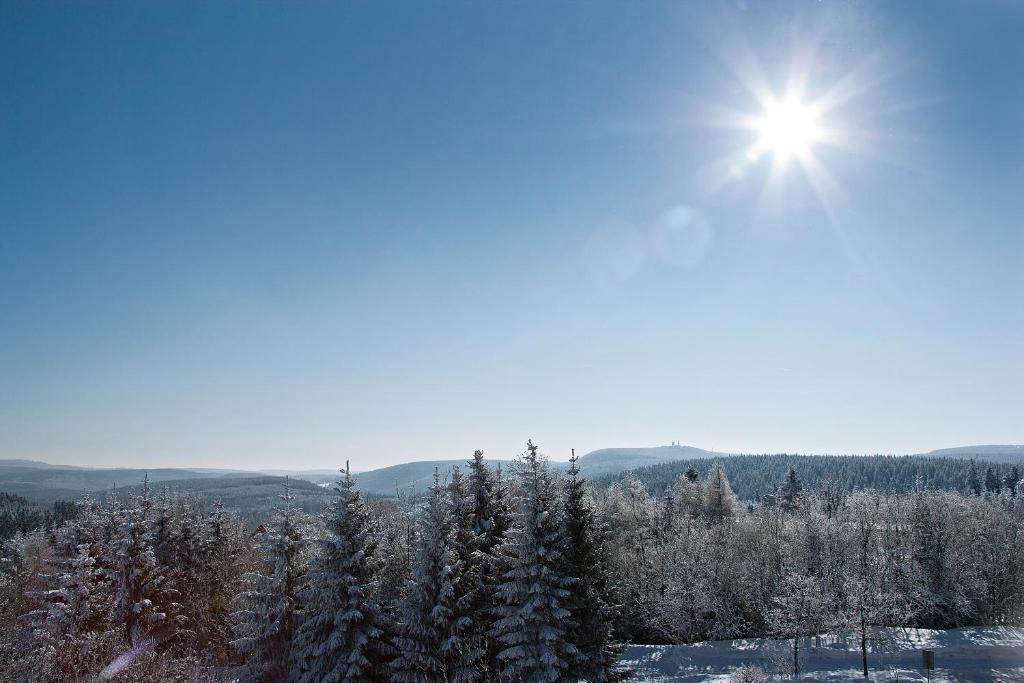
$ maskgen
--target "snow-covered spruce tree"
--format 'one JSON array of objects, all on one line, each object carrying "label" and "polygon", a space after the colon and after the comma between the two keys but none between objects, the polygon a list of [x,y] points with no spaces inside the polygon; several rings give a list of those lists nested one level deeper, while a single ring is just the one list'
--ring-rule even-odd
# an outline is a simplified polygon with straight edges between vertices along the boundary
[{"label": "snow-covered spruce tree", "polygon": [[409,577],[415,554],[415,522],[416,500],[414,487],[403,490],[396,488],[395,499],[372,499],[366,501],[369,516],[372,520],[373,537],[377,546],[375,553],[377,560],[374,567],[374,597],[379,604],[382,623],[393,624],[397,622],[400,602]]},{"label": "snow-covered spruce tree", "polygon": [[376,547],[368,513],[347,465],[336,490],[338,497],[324,512],[324,535],[318,542],[318,552],[312,560],[303,593],[304,608],[296,635],[294,655],[295,677],[304,683],[347,683],[385,681],[388,677],[387,664],[390,659],[390,648],[386,642],[379,605],[374,598]]},{"label": "snow-covered spruce tree", "polygon": [[71,679],[85,674],[98,672],[110,655],[111,648],[117,640],[107,633],[107,619],[110,612],[110,594],[96,560],[94,549],[89,543],[81,543],[72,556],[59,563],[59,571],[52,577],[57,587],[48,590],[31,592],[27,596],[44,606],[24,616],[24,620],[29,622],[35,640],[42,645],[54,673],[60,677]]},{"label": "snow-covered spruce tree", "polygon": [[40,530],[27,533],[17,533],[12,537],[0,542],[0,680],[21,681],[44,681],[59,680],[52,665],[53,650],[45,646],[41,647],[26,637],[25,620],[18,618],[39,607],[39,603],[28,596],[35,592],[46,590],[49,586],[45,578],[51,557],[51,548],[46,534]]},{"label": "snow-covered spruce tree", "polygon": [[1014,465],[1004,477],[1004,484],[1005,488],[1011,497],[1017,496],[1018,492],[1018,486],[1021,480],[1021,474],[1018,466]]},{"label": "snow-covered spruce tree", "polygon": [[483,450],[476,450],[468,464],[469,470],[467,493],[471,506],[470,516],[473,538],[467,573],[473,576],[476,581],[471,610],[475,624],[482,642],[481,646],[485,654],[481,661],[481,682],[497,680],[497,657],[499,645],[490,634],[493,618],[494,592],[499,579],[501,564],[499,549],[504,539],[510,523],[508,503],[500,477],[500,469],[496,472],[485,463]]},{"label": "snow-covered spruce tree", "polygon": [[203,549],[203,528],[202,519],[198,507],[194,502],[179,495],[175,496],[171,536],[171,557],[170,564],[173,568],[175,576],[179,584],[191,591],[202,582],[202,566],[205,561]]},{"label": "snow-covered spruce tree", "polygon": [[160,491],[153,506],[153,529],[152,536],[155,556],[159,564],[166,566],[173,566],[175,559],[175,548],[177,544],[175,512],[173,508],[174,503],[171,492],[167,487],[163,487]]},{"label": "snow-covered spruce tree", "polygon": [[[112,585],[111,622],[122,627],[129,641],[134,645],[150,639],[159,644],[172,638],[183,628],[187,620],[180,614],[181,606],[177,601],[177,593],[171,586],[165,569],[157,564],[153,545],[150,514],[152,505],[147,479],[141,495],[131,494],[102,564],[105,573]],[[117,519],[117,505],[111,505],[111,519]]]},{"label": "snow-covered spruce tree", "polygon": [[984,475],[984,483],[985,491],[998,496],[1002,490],[1002,480],[989,463],[985,468]]},{"label": "snow-covered spruce tree", "polygon": [[246,537],[245,529],[239,520],[226,513],[222,502],[216,499],[205,521],[204,532],[200,541],[201,557],[198,574],[199,584],[195,590],[202,603],[197,618],[203,622],[198,646],[208,653],[218,657],[227,657],[231,635],[230,610],[243,565],[240,559]]},{"label": "snow-covered spruce tree", "polygon": [[500,479],[500,473],[496,474],[484,461],[483,451],[477,450],[468,464],[469,472],[467,492],[472,504],[471,515],[473,532],[476,537],[476,548],[483,558],[496,558],[498,549],[510,524],[508,506]]},{"label": "snow-covered spruce tree", "polygon": [[787,512],[794,512],[801,506],[802,492],[802,484],[795,468],[790,467],[785,480],[781,487],[780,494],[780,507]]},{"label": "snow-covered spruce tree", "polygon": [[519,464],[519,494],[514,506],[513,521],[502,550],[506,566],[496,590],[495,623],[491,632],[501,648],[497,656],[500,669],[500,681],[534,682],[567,680],[566,675],[576,664],[579,654],[567,635],[576,626],[566,606],[574,580],[561,572],[561,554],[565,544],[557,489],[552,480],[545,461],[538,455],[536,446],[530,440],[526,456]]},{"label": "snow-covered spruce tree", "polygon": [[467,592],[475,591],[476,574],[477,568],[474,561],[478,558],[477,551],[477,538],[474,532],[473,503],[467,492],[467,482],[463,477],[460,467],[454,466],[451,471],[451,480],[446,488],[453,532],[453,547],[457,554],[457,560],[462,563],[463,573],[468,579],[465,583]]},{"label": "snow-covered spruce tree", "polygon": [[478,592],[487,590],[485,582],[481,576],[492,556],[481,551],[475,516],[475,497],[470,494],[468,480],[463,478],[460,466],[453,466],[451,473],[452,479],[447,488],[450,503],[454,534],[454,552],[462,568],[459,580],[454,583],[456,600],[462,607],[462,612],[468,619],[467,625],[460,636],[463,642],[462,647],[466,652],[471,652],[475,675],[471,680],[478,681],[487,680],[488,669],[486,632],[491,626],[488,611],[480,609],[481,601]]},{"label": "snow-covered spruce tree", "polygon": [[411,579],[401,606],[401,621],[395,641],[399,654],[392,663],[391,680],[401,683],[460,683],[478,680],[478,662],[482,655],[479,640],[473,638],[473,622],[470,615],[472,579],[465,574],[465,562],[460,558],[458,521],[453,514],[453,505],[435,469],[434,481],[426,506],[420,518],[416,558]]},{"label": "snow-covered spruce tree", "polygon": [[108,547],[117,540],[124,521],[125,512],[123,506],[114,491],[108,491],[99,514],[101,539],[104,547]]},{"label": "snow-covered spruce tree", "polygon": [[565,537],[561,562],[563,574],[577,579],[570,587],[570,594],[565,603],[576,625],[567,637],[579,653],[575,666],[570,667],[566,677],[571,680],[584,680],[595,683],[625,680],[629,673],[617,669],[617,663],[621,650],[612,640],[612,611],[608,602],[607,556],[602,531],[586,498],[587,482],[580,474],[577,457],[573,451],[567,478],[563,482],[564,499],[563,520]]},{"label": "snow-covered spruce tree", "polygon": [[972,459],[966,482],[967,493],[979,496],[982,494],[982,482],[979,476],[976,463]]},{"label": "snow-covered spruce tree", "polygon": [[235,598],[242,608],[233,614],[237,638],[231,642],[232,647],[246,659],[247,680],[274,682],[288,680],[296,614],[298,607],[298,585],[303,573],[302,552],[307,542],[300,525],[299,514],[292,505],[294,499],[286,479],[280,505],[273,510],[273,520],[264,537],[265,552],[270,563],[267,573],[249,572],[243,576],[249,587]]}]

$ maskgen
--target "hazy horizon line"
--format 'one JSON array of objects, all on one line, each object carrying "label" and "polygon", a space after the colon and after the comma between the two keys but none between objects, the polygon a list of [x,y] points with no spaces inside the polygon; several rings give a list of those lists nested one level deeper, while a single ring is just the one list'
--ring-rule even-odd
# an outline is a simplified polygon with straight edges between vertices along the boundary
[{"label": "hazy horizon line", "polygon": [[[925,455],[938,452],[976,448],[981,449],[1024,449],[1024,444],[1000,443],[968,444],[908,452],[887,451],[835,452],[822,452],[756,449],[752,450],[715,450],[676,442],[651,446],[621,446],[603,447],[582,453],[580,457],[607,450],[651,450],[661,448],[695,449],[714,455],[730,456],[743,455],[841,456],[858,456],[867,457],[879,455],[898,457]],[[197,471],[247,472],[271,475],[275,472],[294,473],[326,472],[345,471],[343,466],[304,467],[291,469],[279,466],[248,468],[236,466],[182,465],[159,464],[148,467],[123,465],[98,465],[76,464],[40,457],[2,455],[0,461],[19,461],[40,463],[48,466],[75,469],[108,470],[144,470],[173,469]],[[353,473],[366,472],[420,462],[455,462],[471,460],[471,455],[464,457],[419,457],[374,467],[352,469]],[[499,457],[487,456],[485,451],[485,460],[506,462],[518,459],[523,453]],[[568,462],[570,457],[555,457],[545,454],[546,459],[553,462]]]}]

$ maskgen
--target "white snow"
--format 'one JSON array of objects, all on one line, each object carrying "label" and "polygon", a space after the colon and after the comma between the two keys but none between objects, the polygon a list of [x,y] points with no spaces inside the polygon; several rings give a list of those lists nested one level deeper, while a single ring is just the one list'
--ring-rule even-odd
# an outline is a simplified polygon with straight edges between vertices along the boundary
[{"label": "white snow", "polygon": [[[1008,683],[1012,681],[1024,682],[1024,627],[980,627],[946,630],[877,628],[876,640],[868,654],[870,682],[926,681],[921,651],[928,648],[935,651],[935,669],[930,677],[932,682]],[[622,654],[622,662],[635,670],[635,680],[656,683],[728,683],[731,671],[744,665],[759,667],[772,677],[768,680],[792,680],[792,675],[778,676],[792,661],[792,640],[747,639],[728,641],[713,641],[684,645],[629,645]],[[831,634],[802,639],[800,653],[801,681],[863,681],[859,639]]]}]

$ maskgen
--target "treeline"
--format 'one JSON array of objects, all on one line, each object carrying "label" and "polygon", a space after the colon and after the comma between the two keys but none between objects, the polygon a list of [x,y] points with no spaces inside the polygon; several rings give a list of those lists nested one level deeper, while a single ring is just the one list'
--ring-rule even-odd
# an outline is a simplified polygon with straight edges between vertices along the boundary
[{"label": "treeline", "polygon": [[774,495],[790,467],[798,470],[806,488],[817,490],[838,480],[847,490],[872,489],[884,492],[907,493],[923,486],[935,489],[980,493],[984,491],[999,493],[1005,488],[1014,490],[1021,479],[1020,467],[1011,464],[980,462],[956,458],[917,456],[849,456],[762,454],[683,460],[642,467],[598,479],[598,483],[608,486],[629,477],[640,480],[652,495],[661,496],[689,469],[694,468],[704,479],[719,462],[727,469],[734,492],[744,501],[761,501],[767,496]]},{"label": "treeline", "polygon": [[479,453],[420,498],[368,501],[345,470],[329,504],[316,517],[299,510],[287,485],[272,516],[254,529],[216,503],[208,506],[184,493],[142,487],[126,500],[82,501],[79,516],[52,531],[18,536],[6,545],[0,582],[0,678],[7,680],[79,680],[83,679],[223,681],[613,681],[626,675],[617,665],[621,642],[664,643],[765,636],[792,639],[788,671],[799,669],[800,636],[836,629],[860,635],[866,672],[869,635],[876,626],[946,627],[1021,623],[1024,598],[1024,500],[1013,487],[987,492],[969,495],[930,488],[921,476],[909,491],[851,490],[832,479],[813,492],[799,469],[784,470],[764,502],[740,501],[726,473],[742,477],[738,459],[724,460],[704,472],[690,466],[657,496],[635,475],[606,486],[591,486],[574,465],[563,473],[550,467],[532,443],[524,455],[503,477]]}]

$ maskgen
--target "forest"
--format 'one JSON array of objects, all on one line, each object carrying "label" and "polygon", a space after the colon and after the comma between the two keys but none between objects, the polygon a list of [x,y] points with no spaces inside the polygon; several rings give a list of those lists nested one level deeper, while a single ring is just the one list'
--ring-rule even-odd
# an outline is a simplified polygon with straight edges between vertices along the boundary
[{"label": "forest", "polygon": [[[618,660],[623,643],[682,643],[763,636],[791,640],[790,670],[799,671],[801,636],[843,631],[859,637],[866,676],[874,626],[952,627],[1024,623],[1024,496],[1017,495],[1020,478],[1012,467],[954,464],[965,477],[957,486],[910,463],[897,486],[812,459],[759,456],[648,467],[599,484],[581,477],[575,458],[567,470],[551,466],[532,442],[514,467],[492,468],[478,450],[464,467],[437,473],[430,491],[388,499],[366,498],[346,466],[328,504],[313,515],[297,505],[287,481],[272,512],[257,524],[225,509],[224,503],[176,488],[142,485],[122,495],[87,498],[25,522],[26,502],[5,498],[0,513],[19,520],[4,545],[0,576],[0,679],[16,681],[617,681],[631,676]],[[865,458],[863,472],[882,472],[886,463]]]},{"label": "forest", "polygon": [[73,502],[59,500],[48,506],[39,504],[20,496],[0,491],[0,542],[8,539],[17,534],[25,534],[40,528],[50,531],[77,515],[78,506]]},{"label": "forest", "polygon": [[778,494],[778,489],[789,469],[798,469],[804,486],[817,490],[834,481],[841,481],[846,489],[873,489],[881,491],[903,493],[910,492],[923,485],[935,489],[957,490],[980,495],[983,491],[998,494],[1005,488],[1015,491],[1021,477],[1020,466],[1011,462],[982,462],[961,458],[919,456],[865,455],[818,455],[763,454],[759,455],[735,455],[724,458],[707,458],[685,459],[634,468],[622,473],[599,477],[595,483],[606,486],[627,477],[639,479],[653,495],[661,496],[691,467],[705,477],[719,462],[729,469],[731,489],[743,500],[760,500]]}]

